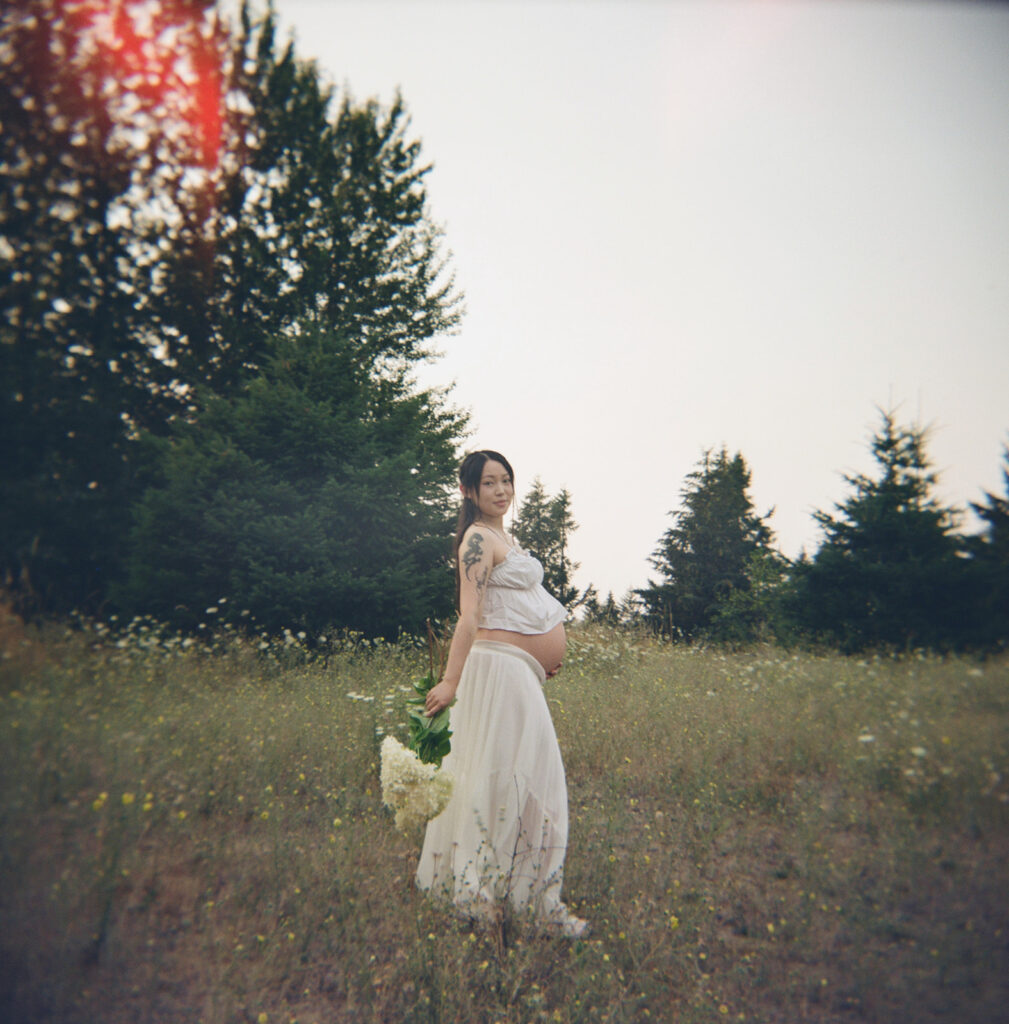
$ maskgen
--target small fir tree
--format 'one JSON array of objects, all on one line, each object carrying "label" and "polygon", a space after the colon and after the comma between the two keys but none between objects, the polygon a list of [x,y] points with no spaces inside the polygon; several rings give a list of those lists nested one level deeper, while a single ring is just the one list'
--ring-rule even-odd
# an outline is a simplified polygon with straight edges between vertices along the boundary
[{"label": "small fir tree", "polygon": [[537,476],[519,508],[513,531],[517,540],[540,560],[544,568],[544,587],[570,610],[582,603],[578,589],[571,581],[580,564],[571,560],[568,551],[568,537],[578,528],[571,510],[571,496],[565,488],[550,498]]},{"label": "small fir tree", "polygon": [[600,602],[597,589],[591,583],[586,590],[582,601],[585,611],[585,618],[587,622],[613,626],[619,626],[623,624],[621,608],[615,599],[612,591],[609,591],[605,600]]},{"label": "small fir tree", "polygon": [[706,450],[681,491],[682,509],[671,513],[675,522],[663,536],[651,562],[663,577],[637,592],[644,605],[646,622],[664,635],[685,640],[695,639],[711,626],[721,605],[736,591],[748,591],[752,585],[748,571],[753,554],[768,551],[773,534],[765,522],[772,515],[756,516],[748,492],[750,472],[740,453],[730,457],[724,447],[716,454]]}]

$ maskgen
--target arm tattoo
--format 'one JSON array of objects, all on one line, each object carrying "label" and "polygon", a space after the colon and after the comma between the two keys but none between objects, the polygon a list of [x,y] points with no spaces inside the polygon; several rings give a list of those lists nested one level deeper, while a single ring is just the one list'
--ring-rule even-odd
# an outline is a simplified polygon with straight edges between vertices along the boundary
[{"label": "arm tattoo", "polygon": [[462,556],[466,579],[470,579],[470,569],[481,561],[483,554],[482,544],[484,539],[480,533],[473,533],[470,537],[467,547]]},{"label": "arm tattoo", "polygon": [[486,587],[490,571],[489,569],[485,569],[482,575],[477,578],[476,583],[476,587],[478,600],[482,598],[482,594],[485,587]]}]

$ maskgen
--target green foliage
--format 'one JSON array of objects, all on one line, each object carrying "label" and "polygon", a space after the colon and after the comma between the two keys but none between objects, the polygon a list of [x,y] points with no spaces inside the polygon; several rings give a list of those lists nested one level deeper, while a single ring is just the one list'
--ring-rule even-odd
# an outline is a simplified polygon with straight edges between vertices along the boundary
[{"label": "green foliage", "polygon": [[[161,241],[144,246],[148,230],[138,212],[152,195],[149,182],[160,181],[160,194],[170,194],[162,172],[166,163],[184,164],[177,114],[191,89],[179,80],[180,67],[207,51],[210,20],[199,4],[156,6],[126,1],[110,20],[107,4],[86,0],[71,6],[50,0],[14,0],[3,7],[0,55],[0,182],[0,428],[5,454],[0,466],[0,572],[17,591],[21,611],[101,605],[108,579],[116,571],[116,553],[133,485],[131,461],[135,425],[156,423],[164,414],[165,383],[174,374],[159,357],[146,299],[164,263]],[[174,51],[158,66],[146,60],[131,30],[131,16],[143,7],[153,35],[171,34]]]},{"label": "green foliage", "polygon": [[452,733],[449,729],[450,709],[447,707],[432,717],[427,717],[421,709],[425,707],[427,693],[439,682],[433,672],[429,672],[412,684],[416,696],[407,700],[409,723],[409,748],[415,752],[421,762],[434,764],[440,766],[443,759],[451,750],[450,740]]},{"label": "green foliage", "polygon": [[[734,594],[753,590],[752,568],[759,569],[758,596],[768,584],[768,574],[782,565],[782,557],[771,552],[772,533],[765,522],[771,515],[756,516],[747,491],[751,474],[741,454],[730,457],[724,447],[716,454],[706,450],[681,491],[682,509],[672,513],[674,525],[665,532],[651,561],[663,578],[636,592],[644,602],[646,622],[664,635],[690,640],[698,637],[718,621],[717,631],[724,635],[743,634],[749,636],[751,628],[763,628],[765,613],[756,614],[762,597],[733,598]],[[732,624],[729,620],[739,613],[741,617]]]},{"label": "green foliage", "polygon": [[890,412],[883,412],[881,425],[870,444],[878,469],[877,476],[844,476],[854,493],[836,508],[837,514],[819,511],[814,514],[824,532],[824,541],[812,560],[797,564],[792,615],[811,634],[850,651],[871,647],[941,647],[955,645],[966,629],[969,612],[969,581],[960,538],[954,533],[957,517],[955,510],[941,506],[931,493],[936,479],[926,455],[924,430],[898,426]]},{"label": "green foliage", "polygon": [[[0,75],[5,120],[0,138],[0,378],[0,427],[7,455],[0,470],[0,569],[23,611],[104,608],[112,591],[123,609],[152,611],[192,628],[225,596],[271,625],[362,623],[370,631],[417,625],[442,604],[443,485],[452,479],[453,447],[464,420],[445,410],[443,396],[411,388],[408,369],[427,356],[426,343],[458,325],[459,303],[439,252],[440,234],[427,215],[423,164],[400,99],[388,110],[344,98],[337,109],[315,66],[276,46],[273,12],[256,21],[245,4],[233,29],[210,3],[154,5],[128,0],[107,18],[107,4],[86,0],[70,8],[53,0],[19,0],[4,7]],[[130,519],[135,523],[127,564],[121,560]]]},{"label": "green foliage", "polygon": [[762,547],[752,551],[745,567],[746,587],[732,587],[726,596],[717,604],[705,634],[708,639],[733,643],[747,643],[791,640],[792,628],[788,620],[784,604],[790,564],[780,553],[770,548]]},{"label": "green foliage", "polygon": [[415,391],[405,373],[374,381],[341,339],[320,330],[282,345],[241,396],[209,399],[198,425],[183,424],[163,446],[161,477],[139,500],[129,546],[128,574],[113,596],[122,608],[190,628],[206,622],[208,607],[232,621],[245,614],[272,632],[289,626],[317,633],[338,625],[373,635],[395,636],[401,628],[420,634],[426,617],[451,607],[451,578],[446,558],[451,536],[450,498],[442,482],[452,476],[460,417],[444,409],[437,394]]},{"label": "green foliage", "polygon": [[1005,497],[986,492],[984,502],[970,505],[985,526],[982,533],[968,539],[968,548],[972,556],[970,566],[971,590],[976,599],[970,639],[979,645],[1006,647],[1009,642],[1009,547],[1009,445],[1003,451],[1003,475]]},{"label": "green foliage", "polygon": [[585,620],[590,623],[612,626],[619,626],[622,622],[621,610],[610,590],[604,602],[600,601],[598,592],[594,586],[590,584],[585,593],[583,600],[583,604],[585,611]]},{"label": "green foliage", "polygon": [[568,536],[578,528],[571,511],[571,496],[565,488],[552,497],[548,496],[538,476],[519,507],[513,531],[519,543],[537,557],[544,567],[544,587],[565,606],[571,609],[580,603],[578,588],[572,584],[571,580],[580,563],[570,561],[567,551]]},{"label": "green foliage", "polygon": [[229,148],[211,177],[183,193],[175,208],[177,229],[160,315],[184,380],[229,394],[267,360],[276,340],[313,325],[339,330],[362,364],[377,373],[423,359],[427,341],[458,326],[461,311],[439,251],[441,233],[428,217],[419,142],[408,138],[409,118],[400,97],[385,111],[374,100],[358,105],[345,95],[338,105],[315,65],[298,59],[292,43],[278,49],[273,12],[254,24],[245,5],[240,28],[221,57],[230,90],[245,99],[230,116]]}]

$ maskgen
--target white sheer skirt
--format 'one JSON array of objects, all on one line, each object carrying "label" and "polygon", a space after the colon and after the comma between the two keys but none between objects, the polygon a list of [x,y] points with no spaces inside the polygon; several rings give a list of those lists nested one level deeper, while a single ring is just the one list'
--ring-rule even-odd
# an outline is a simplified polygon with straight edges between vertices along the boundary
[{"label": "white sheer skirt", "polygon": [[450,900],[463,912],[482,918],[506,900],[517,910],[530,912],[540,921],[562,925],[571,919],[560,898],[568,833],[568,807],[564,770],[556,735],[543,690],[544,670],[532,656],[510,644],[477,640],[467,658],[451,714],[452,748],[442,764],[455,775],[453,795],[443,812],[428,823],[417,871],[417,886]]}]

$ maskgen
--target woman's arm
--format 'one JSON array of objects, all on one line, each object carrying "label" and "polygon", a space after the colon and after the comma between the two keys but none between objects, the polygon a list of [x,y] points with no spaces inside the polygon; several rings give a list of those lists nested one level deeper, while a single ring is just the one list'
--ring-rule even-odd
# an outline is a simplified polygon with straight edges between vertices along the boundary
[{"label": "woman's arm", "polygon": [[459,550],[460,592],[460,614],[454,630],[444,675],[441,681],[429,691],[426,699],[425,712],[429,717],[435,715],[454,701],[464,664],[477,634],[487,582],[493,566],[493,542],[489,532],[474,525],[468,529]]}]

